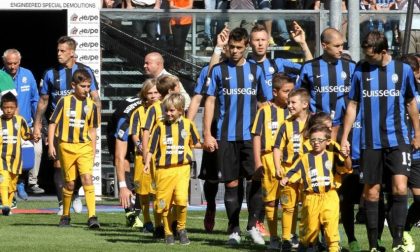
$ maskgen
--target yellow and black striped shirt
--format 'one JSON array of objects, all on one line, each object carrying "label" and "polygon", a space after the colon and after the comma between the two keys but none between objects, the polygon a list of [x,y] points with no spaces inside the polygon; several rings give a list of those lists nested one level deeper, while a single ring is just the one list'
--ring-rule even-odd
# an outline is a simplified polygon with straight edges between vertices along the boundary
[{"label": "yellow and black striped shirt", "polygon": [[192,150],[191,146],[193,146],[200,142],[199,135],[195,125],[192,121],[182,116],[179,119],[172,123],[164,121],[159,122],[153,130],[151,135],[151,139],[149,142],[149,152],[155,155],[156,167],[167,167],[175,165],[188,164],[192,162]]},{"label": "yellow and black striped shirt", "polygon": [[142,105],[137,108],[137,109],[133,111],[131,117],[130,117],[129,135],[136,135],[140,137],[141,137],[142,130],[145,124],[146,114],[146,110],[147,108],[143,105]]},{"label": "yellow and black striped shirt", "polygon": [[60,99],[49,122],[57,124],[55,135],[60,141],[71,143],[86,143],[92,141],[87,131],[91,128],[98,128],[98,115],[96,106],[91,98],[87,98],[84,100],[79,100],[73,95],[69,95]]},{"label": "yellow and black striped shirt", "polygon": [[9,119],[4,119],[2,116],[0,120],[1,122],[0,149],[1,157],[1,165],[0,170],[6,170],[14,174],[22,174],[22,140],[29,140],[31,132],[25,120],[22,116],[16,115]]},{"label": "yellow and black striped shirt", "polygon": [[261,138],[261,151],[266,153],[267,152],[271,152],[274,144],[275,137],[280,125],[285,121],[289,114],[289,110],[277,107],[275,104],[266,104],[260,108],[257,112],[256,118],[255,118],[251,132],[254,135],[259,135]]},{"label": "yellow and black striped shirt", "polygon": [[151,131],[155,125],[159,122],[163,120],[163,116],[164,111],[162,101],[159,100],[154,103],[147,109],[146,114],[146,119],[145,123],[143,127],[146,131],[147,130]]},{"label": "yellow and black striped shirt", "polygon": [[305,192],[312,193],[322,193],[327,192],[331,189],[338,188],[341,186],[341,174],[350,173],[352,168],[346,169],[344,165],[344,160],[342,157],[331,151],[324,151],[324,153],[319,155],[315,155],[310,152],[304,154],[297,159],[293,164],[290,171],[286,175],[291,183],[300,182],[303,186]]},{"label": "yellow and black striped shirt", "polygon": [[302,132],[305,126],[306,122],[302,122],[298,121],[293,118],[287,118],[283,124],[281,125],[279,130],[276,136],[274,144],[274,148],[279,148],[283,155],[283,159],[282,161],[290,165],[298,158],[300,153],[302,153],[303,143],[303,137]]}]

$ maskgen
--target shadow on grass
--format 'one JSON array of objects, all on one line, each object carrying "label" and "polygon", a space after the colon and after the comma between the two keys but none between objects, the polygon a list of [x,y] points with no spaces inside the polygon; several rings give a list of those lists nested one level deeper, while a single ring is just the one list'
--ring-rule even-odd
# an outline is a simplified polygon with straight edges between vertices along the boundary
[{"label": "shadow on grass", "polygon": [[58,222],[56,223],[13,223],[9,225],[14,226],[32,226],[36,227],[34,226],[43,227],[57,227],[58,229]]}]

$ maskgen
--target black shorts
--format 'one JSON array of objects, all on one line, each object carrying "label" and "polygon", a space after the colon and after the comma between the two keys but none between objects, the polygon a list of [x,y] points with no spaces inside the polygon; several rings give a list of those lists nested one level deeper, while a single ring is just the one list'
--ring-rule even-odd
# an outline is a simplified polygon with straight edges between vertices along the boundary
[{"label": "black shorts", "polygon": [[408,177],[408,184],[410,188],[420,188],[420,160],[414,160],[416,161],[412,161],[411,166],[409,179]]},{"label": "black shorts", "polygon": [[354,173],[350,174],[346,174],[342,176],[342,184],[338,191],[340,197],[340,201],[344,201],[349,202],[353,204],[359,204],[363,191],[364,185],[360,182],[359,175],[358,173]]},{"label": "black shorts", "polygon": [[[198,178],[204,180],[209,180],[213,182],[215,182],[219,180],[219,170],[217,164],[217,149],[216,151],[212,152],[203,151],[202,161],[200,171]],[[217,128],[217,121],[213,121],[211,127],[211,132],[212,136],[216,136]]]},{"label": "black shorts", "polygon": [[371,185],[378,184],[382,184],[385,177],[384,175],[389,173],[391,176],[396,175],[404,175],[408,177],[410,174],[411,146],[407,145],[401,145],[396,147],[379,149],[367,149],[361,151],[361,176],[365,184],[369,184]]},{"label": "black shorts", "polygon": [[251,140],[245,141],[226,141],[222,140],[218,142],[218,153],[217,158],[218,166],[220,173],[219,182],[228,182],[242,178],[250,179],[254,173],[254,169],[253,146]]},{"label": "black shorts", "polygon": [[203,151],[202,161],[201,166],[200,173],[198,177],[199,179],[204,180],[208,180],[213,182],[217,182],[219,179],[219,170],[217,164],[217,150],[213,152],[211,152]]}]

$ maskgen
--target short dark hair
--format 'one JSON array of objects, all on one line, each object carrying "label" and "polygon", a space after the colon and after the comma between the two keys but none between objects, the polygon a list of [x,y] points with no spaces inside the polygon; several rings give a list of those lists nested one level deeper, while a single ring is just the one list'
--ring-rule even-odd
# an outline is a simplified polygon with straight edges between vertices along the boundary
[{"label": "short dark hair", "polygon": [[3,106],[3,103],[8,102],[14,102],[16,105],[16,107],[18,103],[17,98],[13,93],[9,92],[8,92],[2,96],[1,99],[1,106]]},{"label": "short dark hair", "polygon": [[77,42],[72,38],[68,36],[62,36],[58,39],[57,43],[59,44],[63,44],[66,43],[72,50],[76,50],[77,44]]},{"label": "short dark hair", "polygon": [[309,130],[315,125],[324,125],[325,127],[325,122],[328,121],[332,122],[332,119],[330,114],[323,111],[321,111],[311,115],[310,116],[308,119],[305,129],[303,130],[304,134],[304,138],[309,138],[310,136]]},{"label": "short dark hair", "polygon": [[313,133],[320,132],[324,132],[327,139],[331,139],[331,130],[329,128],[322,124],[315,124],[317,125],[313,125],[309,130],[309,138]]},{"label": "short dark hair", "polygon": [[243,28],[239,27],[237,27],[230,32],[229,37],[229,41],[234,41],[238,42],[244,40],[245,40],[245,44],[249,44],[248,43],[249,38],[247,30]]},{"label": "short dark hair", "polygon": [[164,98],[168,93],[169,95],[169,91],[174,89],[180,83],[179,78],[173,75],[163,75],[159,77],[158,76],[156,86],[157,90],[161,95],[162,98]]},{"label": "short dark hair", "polygon": [[375,30],[368,33],[365,37],[362,43],[361,47],[365,49],[368,48],[372,48],[373,53],[380,53],[384,50],[388,51],[388,42],[386,38],[383,33],[380,32]]},{"label": "short dark hair", "polygon": [[73,81],[76,85],[83,82],[91,82],[92,78],[89,73],[86,69],[77,69],[73,74],[72,79],[72,83]]},{"label": "short dark hair", "polygon": [[284,73],[275,73],[272,79],[272,88],[275,89],[281,89],[282,87],[285,83],[295,83],[295,79],[289,76]]}]

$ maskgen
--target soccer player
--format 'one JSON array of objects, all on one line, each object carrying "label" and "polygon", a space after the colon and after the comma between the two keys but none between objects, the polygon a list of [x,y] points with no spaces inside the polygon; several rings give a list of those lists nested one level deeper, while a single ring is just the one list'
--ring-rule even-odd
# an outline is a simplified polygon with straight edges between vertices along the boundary
[{"label": "soccer player", "polygon": [[0,147],[1,158],[0,171],[0,187],[2,206],[2,214],[6,216],[10,215],[11,204],[16,188],[17,181],[19,176],[22,172],[22,140],[28,140],[32,138],[31,132],[25,120],[22,116],[16,115],[17,107],[17,98],[12,93],[8,92],[1,97],[1,109],[3,113],[0,119],[1,126]]},{"label": "soccer player", "polygon": [[147,154],[144,167],[144,172],[149,174],[151,166],[152,156],[154,154],[156,169],[155,173],[156,193],[155,210],[162,214],[165,233],[165,243],[171,245],[175,243],[173,232],[168,221],[168,214],[172,204],[173,204],[176,210],[177,231],[181,245],[188,245],[190,242],[187,235],[186,228],[188,193],[190,174],[190,165],[192,161],[192,147],[200,148],[201,144],[195,124],[190,120],[183,117],[185,106],[183,95],[174,93],[164,99],[163,104],[165,112],[165,117],[164,121],[160,121],[154,128],[151,135],[150,147]]},{"label": "soccer player", "polygon": [[125,211],[126,225],[135,228],[141,228],[142,224],[139,218],[139,210],[135,207],[139,205],[137,197],[133,206],[131,199],[134,188],[133,178],[130,171],[130,163],[133,163],[134,149],[133,141],[129,141],[129,134],[130,118],[132,114],[142,103],[142,102],[138,94],[136,96],[130,97],[119,102],[116,106],[116,108],[107,124],[107,136],[108,150],[113,158],[113,162],[115,166],[118,182],[120,203]]},{"label": "soccer player", "polygon": [[[283,124],[279,126],[279,129],[274,141],[273,152],[274,163],[277,177],[282,178],[291,168],[293,163],[299,156],[302,151],[304,139],[303,134],[309,115],[309,107],[310,97],[306,89],[301,88],[291,91],[288,95],[288,109],[290,113],[290,117],[285,120]],[[280,190],[280,202],[282,206],[282,251],[291,251],[292,248],[296,248],[298,244],[292,244],[292,232],[296,234],[297,213],[295,207],[297,206],[299,193],[299,183],[291,183]]]},{"label": "soccer player", "polygon": [[64,227],[70,226],[70,206],[76,178],[79,173],[85,194],[86,203],[88,211],[88,228],[99,228],[100,225],[95,214],[95,193],[92,178],[95,148],[96,148],[96,129],[99,123],[97,107],[89,95],[92,78],[89,72],[84,69],[79,69],[74,72],[72,81],[73,93],[60,99],[51,117],[48,132],[48,151],[49,157],[55,159],[58,154],[63,173],[65,184],[63,188],[63,214],[60,219],[59,226]]},{"label": "soccer player", "polygon": [[415,98],[414,76],[410,67],[402,62],[395,60],[387,53],[388,47],[387,41],[383,34],[373,30],[363,39],[362,46],[366,61],[359,63],[353,75],[344,124],[343,135],[341,147],[344,154],[349,153],[350,145],[347,139],[353,123],[356,117],[357,106],[360,105],[362,121],[361,152],[361,168],[363,173],[367,231],[370,250],[377,251],[378,247],[377,241],[378,235],[378,203],[383,175],[387,172],[391,173],[392,189],[392,199],[390,213],[392,221],[391,225],[393,240],[392,246],[394,251],[405,251],[402,240],[407,211],[407,178],[409,174],[411,160],[410,137],[407,125],[406,115],[408,114],[414,129],[414,137],[411,144],[416,149],[420,147],[420,138],[419,115]]},{"label": "soccer player", "polygon": [[336,189],[340,187],[342,174],[351,172],[351,158],[348,156],[343,156],[327,149],[330,144],[331,132],[329,128],[324,125],[315,125],[309,129],[310,142],[313,149],[309,152],[304,154],[297,159],[280,183],[285,187],[289,182],[298,184],[303,187],[302,207],[301,211],[302,231],[303,236],[300,239],[300,247],[306,251],[316,246],[321,225],[323,225],[328,248],[328,251],[334,252],[340,251],[339,240],[339,198]]},{"label": "soccer player", "polygon": [[262,182],[263,198],[265,205],[265,212],[270,235],[270,243],[267,249],[279,249],[280,243],[277,232],[277,215],[280,192],[279,182],[276,176],[274,164],[272,147],[274,144],[274,139],[280,126],[285,121],[289,114],[287,107],[287,100],[289,92],[294,89],[294,80],[286,75],[278,73],[274,75],[272,84],[273,90],[273,101],[264,105],[258,110],[251,132],[253,135],[252,141],[255,164],[255,173],[254,177],[259,176]]},{"label": "soccer player", "polygon": [[345,109],[345,101],[344,97],[348,92],[350,84],[350,80],[355,67],[355,63],[341,58],[343,50],[344,39],[341,33],[337,30],[333,28],[326,28],[321,35],[321,43],[324,53],[319,57],[307,62],[303,65],[298,79],[296,84],[296,88],[302,87],[307,89],[311,96],[311,102],[310,106],[311,112],[316,112],[323,111],[332,115],[333,121],[332,139],[335,141],[339,126],[342,122],[343,112]]},{"label": "soccer player", "polygon": [[[265,83],[264,88],[268,90],[266,93],[270,95],[264,98],[269,101],[273,98],[272,87],[272,78],[276,72],[284,73],[293,78],[299,75],[301,65],[282,58],[271,59],[267,58],[267,54],[269,37],[268,33],[264,25],[260,24],[256,24],[252,29],[250,35],[250,45],[252,49],[252,56],[248,61],[258,64],[263,70],[265,77]],[[293,22],[293,29],[291,32],[293,39],[301,46],[305,60],[311,60],[313,57],[306,43],[305,33],[299,25],[295,22]]]},{"label": "soccer player", "polygon": [[[77,57],[75,52],[77,45],[76,41],[72,38],[67,36],[61,36],[57,42],[57,54],[58,66],[47,70],[44,75],[40,85],[40,100],[39,100],[36,112],[34,126],[34,135],[35,141],[39,141],[41,138],[42,118],[48,110],[48,114],[51,114],[54,110],[59,99],[71,93],[72,89],[71,83],[74,72],[78,69],[84,69],[88,71],[91,78],[90,95],[94,101],[98,110],[99,122],[100,120],[100,116],[101,104],[98,92],[98,84],[94,76],[92,69],[87,66],[76,61]],[[63,179],[62,172],[60,168],[60,163],[57,156],[57,158],[54,162],[54,180],[57,196],[59,203],[59,208],[58,215],[62,215],[62,197]],[[78,196],[78,191],[80,186],[79,181],[77,181],[74,195],[74,199],[72,203],[74,211],[79,214],[82,210],[82,204],[80,199]]]},{"label": "soccer player", "polygon": [[[202,162],[200,172],[198,178],[204,180],[203,188],[205,199],[207,203],[205,216],[203,221],[205,230],[208,232],[212,232],[215,224],[216,204],[216,197],[218,190],[219,182],[217,164],[217,151],[209,152],[204,150],[202,158]],[[206,84],[210,81],[209,72],[213,65],[226,59],[227,51],[226,47],[230,30],[226,27],[217,35],[217,44],[209,64],[201,70],[194,92],[195,94],[191,100],[190,107],[188,108],[187,119],[194,120],[206,89]],[[217,128],[217,123],[215,119],[212,121],[211,132],[215,137]]]},{"label": "soccer player", "polygon": [[[132,112],[130,120],[129,134],[130,134],[136,149],[134,167],[134,181],[136,197],[136,201],[138,198],[140,209],[142,210],[144,219],[144,229],[149,232],[153,232],[154,230],[150,217],[149,208],[151,194],[155,195],[154,189],[152,186],[152,180],[151,175],[143,172],[144,166],[141,140],[142,130],[142,125],[144,125],[146,118],[145,116],[147,108],[160,99],[160,94],[157,90],[156,85],[156,79],[149,79],[144,82],[140,95],[142,105]],[[154,211],[154,215],[156,216],[156,211]]]},{"label": "soccer player", "polygon": [[[410,175],[408,179],[408,184],[412,192],[413,196],[413,202],[410,206],[408,210],[407,216],[404,229],[403,238],[404,245],[408,252],[415,252],[415,244],[413,239],[409,233],[414,225],[420,220],[420,151],[415,149],[412,153],[412,159],[411,166]],[[414,73],[417,87],[418,89],[419,85],[418,80],[420,76],[420,66],[416,56],[414,55],[404,55],[401,59],[404,63],[408,64],[412,69]],[[420,96],[417,88],[416,98],[418,110],[420,110]]]},{"label": "soccer player", "polygon": [[[211,80],[206,92],[208,96],[205,102],[203,135],[205,148],[210,152],[218,150],[217,162],[220,173],[220,181],[225,183],[225,204],[229,222],[228,231],[229,235],[228,244],[237,245],[241,242],[239,222],[239,216],[244,194],[243,181],[244,177],[248,182],[246,194],[249,212],[247,230],[255,243],[264,244],[261,234],[256,230],[257,213],[263,206],[261,191],[261,181],[251,180],[254,173],[254,164],[251,137],[251,128],[257,109],[257,92],[264,92],[263,86],[265,79],[261,68],[255,64],[246,61],[244,56],[248,43],[248,34],[244,28],[236,28],[230,32],[228,42],[229,59],[218,64],[213,67],[210,76]],[[218,97],[219,115],[217,126],[217,140],[211,135],[211,128],[215,107],[216,96]]]}]

